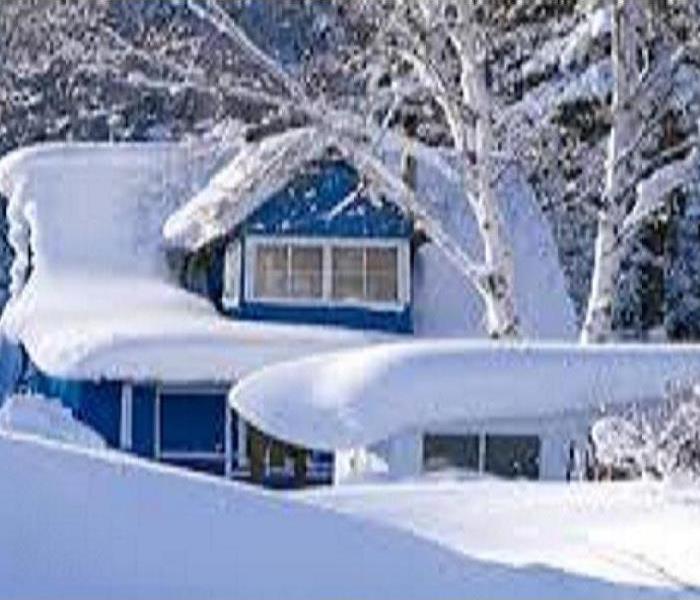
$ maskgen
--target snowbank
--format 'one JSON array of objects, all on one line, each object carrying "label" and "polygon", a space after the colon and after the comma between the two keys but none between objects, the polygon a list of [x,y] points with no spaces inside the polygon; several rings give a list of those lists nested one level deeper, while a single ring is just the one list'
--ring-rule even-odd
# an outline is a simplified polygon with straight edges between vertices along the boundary
[{"label": "snowbank", "polygon": [[14,395],[7,398],[0,411],[0,431],[26,433],[72,445],[95,449],[106,449],[106,443],[96,432],[74,419],[70,411],[57,400],[38,395]]},{"label": "snowbank", "polygon": [[[535,572],[540,570],[559,573],[561,586],[557,597],[598,599],[613,596],[640,598],[649,593],[631,589],[614,591],[593,581],[584,584],[578,577],[592,577],[609,582],[663,586],[668,597],[696,598],[699,592],[700,576],[697,568],[700,545],[699,536],[687,534],[700,528],[700,489],[696,487],[674,487],[645,484],[541,484],[485,481],[463,482],[421,482],[389,486],[376,485],[305,492],[302,498],[312,504],[396,527],[477,560],[496,563]],[[535,594],[536,585],[526,579],[518,581],[523,587],[501,590],[500,598],[520,598]],[[497,581],[486,593],[476,589],[468,594],[470,598],[499,597]],[[548,585],[540,587],[543,599],[552,593]]]},{"label": "snowbank", "polygon": [[359,333],[309,327],[291,327],[234,322],[220,317],[207,301],[187,293],[169,281],[161,231],[165,219],[209,179],[215,159],[207,149],[183,145],[105,145],[65,144],[24,149],[0,160],[0,188],[10,199],[10,233],[16,255],[13,289],[14,294],[2,317],[2,330],[15,343],[21,342],[36,366],[48,375],[72,379],[121,379],[173,381],[228,381],[269,362],[305,353],[359,345],[369,338]]},{"label": "snowbank", "polygon": [[317,357],[266,368],[242,380],[231,392],[230,399],[233,407],[250,422],[280,438],[311,447],[331,449],[367,446],[408,429],[455,421],[554,416],[565,413],[601,410],[609,406],[659,401],[664,395],[668,382],[690,382],[700,379],[700,346],[610,346],[588,347],[554,344],[522,344],[504,345],[459,341],[441,341],[386,345]]},{"label": "snowbank", "polygon": [[[457,488],[430,486],[415,490],[383,486],[359,490],[352,496],[329,492],[316,497],[286,497],[105,452],[95,452],[0,432],[0,481],[13,482],[0,493],[0,597],[17,599],[102,598],[195,598],[332,600],[336,598],[370,599],[495,598],[682,598],[680,577],[697,577],[696,570],[679,570],[697,555],[697,536],[673,536],[674,545],[652,544],[654,534],[687,533],[698,521],[697,503],[671,504],[649,495],[618,493],[572,495],[564,488],[461,484]],[[630,542],[619,547],[617,537]],[[646,561],[662,568],[656,572]],[[632,558],[626,553],[635,544]]]}]

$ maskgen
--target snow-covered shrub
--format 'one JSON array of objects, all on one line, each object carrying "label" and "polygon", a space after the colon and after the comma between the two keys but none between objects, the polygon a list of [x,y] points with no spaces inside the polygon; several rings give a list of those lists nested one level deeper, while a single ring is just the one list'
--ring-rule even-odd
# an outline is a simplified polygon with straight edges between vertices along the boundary
[{"label": "snow-covered shrub", "polygon": [[106,449],[106,444],[103,438],[93,430],[75,419],[70,410],[66,408],[57,400],[38,395],[26,394],[19,394],[8,397],[0,410],[0,431],[26,433],[73,445],[95,449]]},{"label": "snow-covered shrub", "polygon": [[617,416],[607,416],[598,420],[591,429],[591,436],[595,452],[596,463],[601,467],[623,471],[630,475],[639,476],[648,475],[664,479],[677,475],[700,478],[700,384],[692,387],[680,387],[670,391],[662,409],[654,413],[635,411],[627,417]]},{"label": "snow-covered shrub", "polygon": [[671,399],[671,410],[668,418],[664,420],[657,436],[657,451],[662,472],[666,474],[678,472],[700,478],[700,385],[692,388],[679,391]]}]

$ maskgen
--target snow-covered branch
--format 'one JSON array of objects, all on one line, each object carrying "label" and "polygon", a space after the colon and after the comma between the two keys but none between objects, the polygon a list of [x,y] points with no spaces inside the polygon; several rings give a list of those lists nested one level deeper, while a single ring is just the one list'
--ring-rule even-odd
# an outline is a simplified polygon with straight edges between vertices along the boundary
[{"label": "snow-covered branch", "polygon": [[302,86],[275,61],[251,41],[249,37],[228,13],[214,0],[186,0],[187,5],[193,13],[214,26],[219,32],[228,37],[255,63],[272,77],[294,98],[299,101],[307,100]]},{"label": "snow-covered branch", "polygon": [[636,201],[633,209],[623,222],[622,231],[623,236],[628,235],[645,222],[649,217],[663,208],[667,203],[670,193],[686,184],[693,176],[697,176],[700,169],[699,152],[696,148],[685,158],[670,163],[655,172],[649,177],[641,181],[636,187]]}]

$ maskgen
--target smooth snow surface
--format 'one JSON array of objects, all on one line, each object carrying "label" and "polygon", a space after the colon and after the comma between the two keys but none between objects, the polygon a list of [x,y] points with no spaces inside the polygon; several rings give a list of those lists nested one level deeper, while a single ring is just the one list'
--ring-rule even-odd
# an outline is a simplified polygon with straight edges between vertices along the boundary
[{"label": "smooth snow surface", "polygon": [[0,161],[0,187],[10,199],[10,230],[17,256],[13,284],[14,295],[3,314],[2,328],[11,341],[21,342],[38,368],[52,376],[76,379],[120,379],[178,381],[229,381],[268,362],[318,351],[367,343],[369,336],[340,330],[245,323],[222,318],[207,301],[187,293],[169,281],[161,233],[164,220],[209,178],[214,160],[205,149],[176,145],[93,145],[71,144],[39,147],[19,151]]},{"label": "smooth snow surface", "polygon": [[543,344],[524,344],[505,345],[458,341],[438,341],[385,345],[315,357],[266,368],[242,380],[231,392],[231,405],[249,421],[264,430],[285,440],[316,448],[341,448],[364,447],[406,430],[447,422],[506,418],[510,419],[554,416],[568,412],[602,410],[610,406],[649,402],[658,403],[664,396],[668,382],[689,383],[700,379],[700,346],[590,346]]},{"label": "smooth snow surface", "polygon": [[62,405],[60,401],[37,395],[26,395],[14,395],[7,398],[0,409],[0,430],[7,432],[29,433],[68,444],[95,449],[106,449],[106,441],[93,430],[76,420],[72,415],[70,410]]},{"label": "smooth snow surface", "polygon": [[[598,578],[610,582],[659,586],[677,590],[682,597],[695,598],[700,597],[700,537],[700,487],[675,488],[638,483],[598,484],[592,483],[558,484],[476,481],[472,482],[421,482],[406,484],[347,487],[306,493],[304,499],[313,504],[383,524],[389,524],[476,560],[501,564],[522,569],[534,575],[531,581],[521,580],[522,588],[507,588],[499,593],[497,583],[485,593],[469,593],[468,598],[494,597],[509,598],[537,597],[537,571],[546,579],[558,571],[560,589],[553,597],[564,599],[580,597],[598,600],[617,593],[591,582],[589,587],[576,580],[576,576]],[[645,597],[641,591],[619,591],[620,597],[637,598]],[[546,583],[540,588],[543,599],[554,593]]]},{"label": "smooth snow surface", "polygon": [[675,494],[660,488],[637,486],[586,486],[574,487],[492,483],[426,484],[333,490],[285,496],[155,465],[106,451],[91,451],[0,432],[0,481],[8,482],[0,496],[0,597],[10,599],[155,598],[300,599],[480,599],[639,599],[693,597],[698,582],[697,560],[700,540],[689,533],[700,528],[700,496],[697,490]]}]

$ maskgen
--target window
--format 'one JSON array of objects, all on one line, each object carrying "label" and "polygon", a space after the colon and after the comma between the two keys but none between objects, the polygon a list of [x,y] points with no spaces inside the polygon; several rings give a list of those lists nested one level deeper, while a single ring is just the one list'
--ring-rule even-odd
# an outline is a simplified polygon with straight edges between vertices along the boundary
[{"label": "window", "polygon": [[396,247],[375,247],[355,248],[335,247],[332,252],[333,260],[333,298],[337,300],[352,300],[382,303],[394,303],[398,301],[398,251]]},{"label": "window", "polygon": [[[340,304],[351,304],[377,306],[382,309],[393,310],[408,302],[409,282],[401,279],[408,277],[408,250],[406,242],[381,240],[365,244],[348,241],[319,240],[315,238],[294,239],[290,238],[282,239],[267,238],[252,240],[247,248],[246,298],[250,300],[289,302],[306,300],[325,305]],[[402,244],[407,247],[402,253]],[[237,256],[231,260],[241,260]]]},{"label": "window", "polygon": [[281,245],[258,245],[255,264],[255,297],[264,299],[307,298],[322,298],[323,256],[322,247]]},{"label": "window", "polygon": [[539,471],[540,438],[536,436],[520,435],[486,435],[485,470],[495,475],[506,478],[516,478],[539,479]]},{"label": "window", "polygon": [[479,439],[477,435],[426,435],[423,444],[423,454],[424,468],[428,471],[438,471],[454,469],[479,471]]},{"label": "window", "polygon": [[259,298],[283,298],[288,296],[289,287],[288,284],[288,247],[284,246],[270,246],[262,245],[257,248],[255,282],[255,295]]},{"label": "window", "polygon": [[425,471],[431,472],[455,469],[487,473],[503,478],[517,478],[538,479],[540,472],[539,464],[541,447],[541,439],[535,435],[468,433],[464,434],[426,434],[423,439],[423,467]]},{"label": "window", "polygon": [[392,302],[397,300],[398,296],[398,281],[397,276],[398,258],[396,249],[392,248],[371,248],[367,250],[367,299],[380,302]]},{"label": "window", "polygon": [[364,252],[362,249],[350,248],[334,248],[332,252],[333,260],[333,298],[337,300],[361,300],[365,298],[364,283]]},{"label": "window", "polygon": [[291,280],[290,284],[291,296],[298,298],[318,298],[322,297],[323,289],[323,252],[321,247],[291,247]]}]

